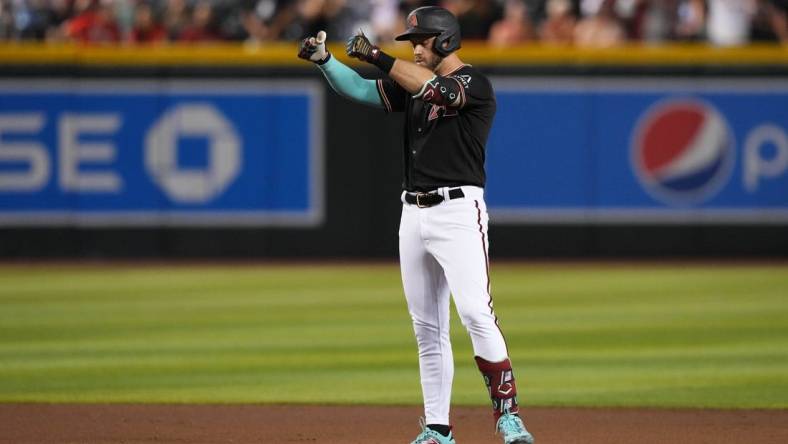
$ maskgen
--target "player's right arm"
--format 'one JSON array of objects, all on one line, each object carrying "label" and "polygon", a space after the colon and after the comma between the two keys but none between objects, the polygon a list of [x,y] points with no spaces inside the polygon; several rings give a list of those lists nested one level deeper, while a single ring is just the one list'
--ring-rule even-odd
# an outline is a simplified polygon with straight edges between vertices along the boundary
[{"label": "player's right arm", "polygon": [[385,108],[384,102],[378,91],[378,83],[374,80],[365,79],[356,72],[333,57],[325,48],[326,32],[320,31],[317,36],[304,39],[301,43],[298,55],[300,58],[314,62],[325,76],[330,86],[340,95],[363,104],[380,108]]}]

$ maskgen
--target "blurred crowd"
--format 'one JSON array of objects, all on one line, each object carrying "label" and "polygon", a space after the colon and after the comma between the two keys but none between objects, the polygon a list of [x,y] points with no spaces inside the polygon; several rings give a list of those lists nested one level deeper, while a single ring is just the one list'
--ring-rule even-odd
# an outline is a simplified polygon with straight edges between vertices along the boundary
[{"label": "blurred crowd", "polygon": [[510,45],[530,42],[597,47],[608,47],[630,42],[660,43],[671,41],[707,42],[720,46],[732,46],[764,41],[788,43],[788,0],[406,0],[0,0],[0,39],[8,41],[72,41],[97,44],[153,44],[171,42],[241,41],[251,45],[261,45],[271,41],[293,41],[326,29],[330,40],[341,41],[361,29],[374,41],[388,42],[404,29],[404,18],[410,10],[423,5],[440,5],[452,11],[459,19],[464,40],[486,41],[493,45]]}]

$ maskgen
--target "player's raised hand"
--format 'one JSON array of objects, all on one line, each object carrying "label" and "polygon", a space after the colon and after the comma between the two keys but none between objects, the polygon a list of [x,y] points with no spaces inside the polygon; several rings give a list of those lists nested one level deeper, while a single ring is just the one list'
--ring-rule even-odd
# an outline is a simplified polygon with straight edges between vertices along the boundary
[{"label": "player's raised hand", "polygon": [[346,48],[346,52],[348,56],[367,62],[373,62],[378,59],[380,51],[378,47],[372,44],[361,30],[357,35],[352,36],[347,42]]},{"label": "player's raised hand", "polygon": [[319,31],[315,37],[310,37],[306,38],[301,42],[299,50],[298,57],[318,64],[322,64],[328,61],[330,54],[327,50],[325,45],[326,37],[326,33],[323,31]]}]

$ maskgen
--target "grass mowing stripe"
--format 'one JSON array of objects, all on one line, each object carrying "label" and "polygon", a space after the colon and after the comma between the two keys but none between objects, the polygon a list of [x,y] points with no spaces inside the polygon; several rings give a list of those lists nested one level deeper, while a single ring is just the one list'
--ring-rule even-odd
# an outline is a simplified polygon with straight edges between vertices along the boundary
[{"label": "grass mowing stripe", "polygon": [[[416,352],[396,265],[354,266],[153,266],[0,267],[0,401],[91,402],[287,402],[418,404],[420,400]],[[539,405],[787,408],[788,399],[788,266],[753,266],[665,265],[649,266],[502,264],[491,268],[495,305],[509,344],[525,404]],[[485,392],[472,360],[470,341],[453,312],[452,331],[457,367],[453,398],[457,404],[486,405]]]}]

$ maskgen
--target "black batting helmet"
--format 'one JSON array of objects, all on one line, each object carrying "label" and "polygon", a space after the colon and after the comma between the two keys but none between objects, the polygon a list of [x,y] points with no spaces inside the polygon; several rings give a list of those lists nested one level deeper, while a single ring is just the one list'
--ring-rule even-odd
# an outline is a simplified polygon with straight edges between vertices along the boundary
[{"label": "black batting helmet", "polygon": [[408,16],[406,20],[406,24],[409,28],[402,34],[397,36],[394,40],[401,41],[408,40],[413,36],[436,36],[434,47],[435,52],[441,56],[444,57],[460,48],[461,39],[459,24],[456,17],[450,12],[444,8],[433,6],[425,6],[413,10]]}]

